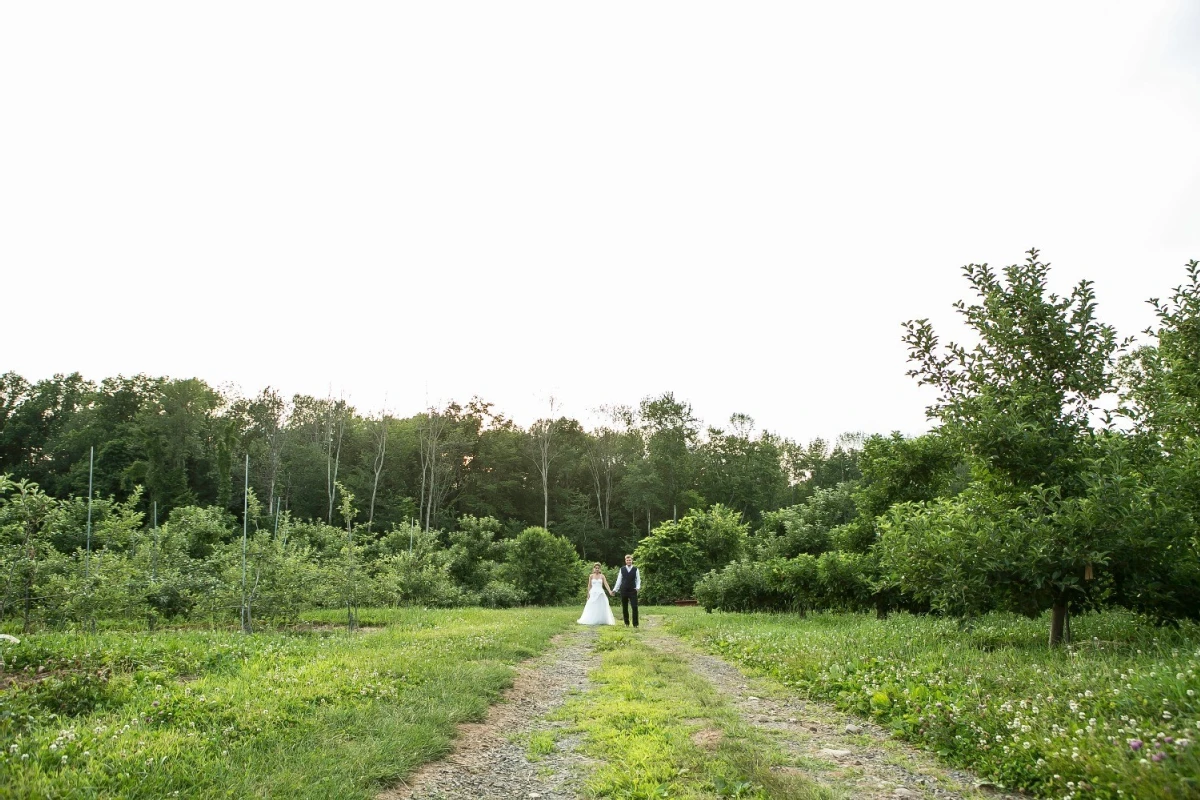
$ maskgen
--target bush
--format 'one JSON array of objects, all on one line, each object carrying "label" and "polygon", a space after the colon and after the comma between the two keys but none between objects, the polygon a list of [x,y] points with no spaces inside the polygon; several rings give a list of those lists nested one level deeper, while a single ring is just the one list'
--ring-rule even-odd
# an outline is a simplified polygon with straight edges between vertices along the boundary
[{"label": "bush", "polygon": [[522,605],[526,599],[525,594],[510,583],[498,580],[491,580],[479,593],[479,605],[489,608],[509,608]]},{"label": "bush", "polygon": [[456,583],[469,590],[480,590],[490,583],[492,573],[498,562],[503,560],[505,548],[503,542],[496,540],[502,529],[499,521],[492,517],[479,518],[465,514],[459,521],[459,529],[449,533],[449,573]]},{"label": "bush", "polygon": [[763,559],[778,558],[792,558],[801,554],[819,555],[831,547],[830,533],[834,528],[851,520],[855,512],[855,502],[851,484],[844,483],[830,489],[818,489],[804,503],[774,512],[768,520],[764,518],[768,525],[761,530],[763,537],[759,545],[760,555]]},{"label": "bush", "polygon": [[215,507],[185,506],[172,510],[167,522],[163,526],[164,535],[180,537],[183,541],[188,555],[194,559],[205,559],[211,556],[218,545],[232,538],[236,527],[236,521],[226,510]]},{"label": "bush", "polygon": [[872,597],[872,559],[859,554],[830,551],[817,558],[810,555],[801,555],[791,559],[773,559],[760,562],[742,561],[733,563],[718,571],[712,571],[696,584],[696,597],[707,610],[719,609],[727,611],[805,611],[817,609],[838,608],[857,610],[867,607]]},{"label": "bush", "polygon": [[667,602],[693,596],[696,583],[711,570],[720,569],[744,554],[748,527],[743,523],[739,513],[718,504],[706,511],[693,511],[677,522],[665,522],[639,544],[635,551],[635,563],[646,570],[642,599],[649,603]]},{"label": "bush", "polygon": [[787,606],[787,598],[773,595],[770,589],[765,564],[739,560],[728,565],[724,569],[711,571],[695,584],[695,597],[706,610],[717,608],[729,611],[781,610]]},{"label": "bush", "polygon": [[822,606],[822,595],[817,558],[810,555],[800,555],[792,559],[772,561],[766,564],[769,571],[769,581],[775,592],[788,600],[778,610],[789,610],[803,612]]},{"label": "bush", "polygon": [[403,552],[383,559],[383,564],[376,578],[378,590],[386,603],[396,606],[419,606],[435,608],[453,607],[467,605],[472,598],[450,578],[445,565],[423,557],[417,553]]},{"label": "bush", "polygon": [[195,599],[184,589],[175,583],[156,583],[145,592],[145,601],[155,616],[163,619],[170,620],[177,618],[186,618],[195,604]]},{"label": "bush", "polygon": [[817,573],[819,581],[822,608],[851,610],[855,611],[870,608],[873,594],[872,586],[876,571],[876,562],[871,555],[838,551],[827,551],[816,561]]},{"label": "bush", "polygon": [[528,602],[537,605],[554,605],[572,600],[578,592],[579,585],[580,561],[573,546],[567,539],[553,534],[541,527],[528,527],[518,536],[509,552],[509,559],[506,569],[511,582],[527,596]]}]

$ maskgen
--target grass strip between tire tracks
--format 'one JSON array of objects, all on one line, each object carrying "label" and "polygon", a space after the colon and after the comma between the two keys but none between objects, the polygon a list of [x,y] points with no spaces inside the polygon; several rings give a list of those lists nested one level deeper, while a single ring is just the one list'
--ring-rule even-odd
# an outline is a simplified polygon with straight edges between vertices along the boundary
[{"label": "grass strip between tire tracks", "polygon": [[591,796],[636,800],[734,797],[761,800],[829,800],[841,796],[794,771],[775,769],[787,765],[784,756],[763,734],[741,720],[729,703],[677,656],[660,651],[640,640],[643,634],[621,629],[602,629],[596,646],[602,653],[601,666],[590,676],[593,689],[569,702],[559,713],[584,733],[584,752],[601,762],[586,781],[586,790]]}]

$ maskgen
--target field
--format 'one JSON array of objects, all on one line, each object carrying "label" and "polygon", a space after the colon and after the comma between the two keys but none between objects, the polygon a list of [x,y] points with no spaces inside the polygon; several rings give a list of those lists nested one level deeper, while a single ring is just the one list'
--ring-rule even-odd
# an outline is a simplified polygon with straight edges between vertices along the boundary
[{"label": "field", "polygon": [[[1200,736],[1200,631],[1194,625],[1160,629],[1130,614],[1111,612],[1074,619],[1075,644],[1052,652],[1045,644],[1045,621],[991,614],[969,623],[914,616],[717,614],[670,608],[646,610],[664,621],[637,635],[619,628],[585,641],[593,689],[570,699],[557,714],[585,742],[584,793],[597,797],[832,797],[820,774],[787,773],[776,740],[757,731],[672,648],[673,634],[768,679],[781,695],[819,700],[874,721],[902,739],[992,783],[1040,797],[1181,798],[1200,796],[1200,760],[1193,741]],[[512,665],[548,650],[556,633],[575,629],[576,607],[520,610],[365,610],[362,630],[350,636],[338,624],[340,612],[310,614],[299,628],[246,635],[230,630],[103,631],[93,634],[47,632],[0,644],[0,797],[372,797],[422,764],[448,753],[457,723],[479,720],[512,680]],[[555,736],[542,731],[525,744],[532,759],[555,749]],[[693,738],[706,730],[723,742],[707,753]]]},{"label": "field", "polygon": [[1075,645],[1050,652],[1045,643],[1046,621],[991,614],[965,626],[957,621],[897,615],[882,622],[866,615],[824,614],[807,616],[748,614],[701,614],[673,613],[670,629],[719,655],[772,677],[792,691],[879,721],[900,737],[935,751],[946,762],[969,769],[998,783],[1046,797],[1186,798],[1200,796],[1200,754],[1193,742],[1200,737],[1200,630],[1196,625],[1159,629],[1130,614],[1111,612],[1074,619]]},{"label": "field", "polygon": [[0,797],[127,797],[132,798],[281,796],[323,798],[368,798],[416,766],[446,753],[457,723],[479,719],[512,679],[510,665],[546,649],[551,637],[573,620],[575,611],[556,609],[509,611],[411,609],[363,612],[360,622],[368,627],[351,637],[331,624],[337,615],[313,616],[304,630],[246,635],[231,631],[104,632],[94,635],[44,633],[25,637],[19,645],[0,642],[4,665],[0,709]]}]

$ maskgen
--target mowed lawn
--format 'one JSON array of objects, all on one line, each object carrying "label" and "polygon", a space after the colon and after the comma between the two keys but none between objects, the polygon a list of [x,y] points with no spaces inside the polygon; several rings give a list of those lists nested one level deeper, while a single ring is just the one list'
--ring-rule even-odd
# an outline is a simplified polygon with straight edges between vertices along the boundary
[{"label": "mowed lawn", "polygon": [[420,764],[448,753],[456,724],[479,719],[511,682],[514,663],[545,651],[552,637],[574,623],[578,608],[488,611],[479,609],[363,611],[359,617],[366,628],[352,635],[333,625],[338,615],[312,616],[310,629],[244,635],[235,631],[104,632],[94,635],[46,633],[29,635],[16,645],[0,642],[4,666],[0,682],[0,797],[256,797],[364,798],[397,781]]},{"label": "mowed lawn", "polygon": [[861,614],[767,615],[668,610],[670,629],[715,653],[777,679],[789,692],[825,701],[880,723],[898,736],[932,750],[950,764],[964,767],[1009,788],[1053,798],[1200,798],[1200,662],[1200,627],[1192,623],[1162,628],[1130,613],[1113,611],[1073,618],[1074,645],[1051,650],[1047,647],[1048,620],[998,614],[983,616],[967,623],[930,616],[894,615],[885,621]]}]

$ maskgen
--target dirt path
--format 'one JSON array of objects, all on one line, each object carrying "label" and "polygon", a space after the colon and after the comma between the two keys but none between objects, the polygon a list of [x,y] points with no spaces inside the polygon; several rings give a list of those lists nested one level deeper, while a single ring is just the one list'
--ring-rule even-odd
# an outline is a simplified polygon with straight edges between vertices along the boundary
[{"label": "dirt path", "polygon": [[907,797],[952,800],[1013,797],[995,790],[978,787],[974,776],[940,766],[930,756],[890,737],[882,728],[866,721],[846,715],[829,706],[796,698],[766,680],[749,677],[737,667],[715,656],[700,652],[677,637],[662,630],[657,619],[649,619],[644,643],[681,657],[698,674],[706,678],[727,698],[746,722],[768,733],[793,760],[795,767],[822,784],[845,792],[854,799]]},{"label": "dirt path", "polygon": [[[569,723],[549,719],[569,696],[588,691],[588,673],[601,663],[595,648],[597,629],[583,628],[562,635],[548,653],[518,666],[518,676],[502,702],[492,706],[484,723],[460,726],[456,749],[444,760],[423,766],[403,785],[379,795],[378,800],[472,800],[476,798],[574,800],[592,761],[580,751],[580,735],[570,732]],[[951,800],[999,799],[1013,797],[988,788],[980,788],[973,776],[943,767],[923,752],[892,739],[879,726],[846,716],[826,705],[797,699],[768,680],[749,677],[737,667],[719,658],[700,652],[664,629],[657,618],[647,618],[639,638],[646,645],[681,658],[693,671],[710,681],[747,723],[766,733],[788,757],[791,765],[782,769],[798,771],[854,800],[906,797]]]},{"label": "dirt path", "polygon": [[[517,666],[518,674],[503,701],[492,706],[484,723],[460,726],[455,751],[443,761],[431,763],[417,770],[404,784],[379,795],[377,800],[476,800],[480,798],[562,800],[575,800],[577,794],[570,786],[590,761],[575,750],[579,739],[565,731],[567,724],[546,719],[572,694],[587,691],[587,674],[600,663],[594,648],[597,630],[584,627],[560,636],[549,652]],[[530,748],[530,741],[540,735],[555,744],[550,748]]]}]

